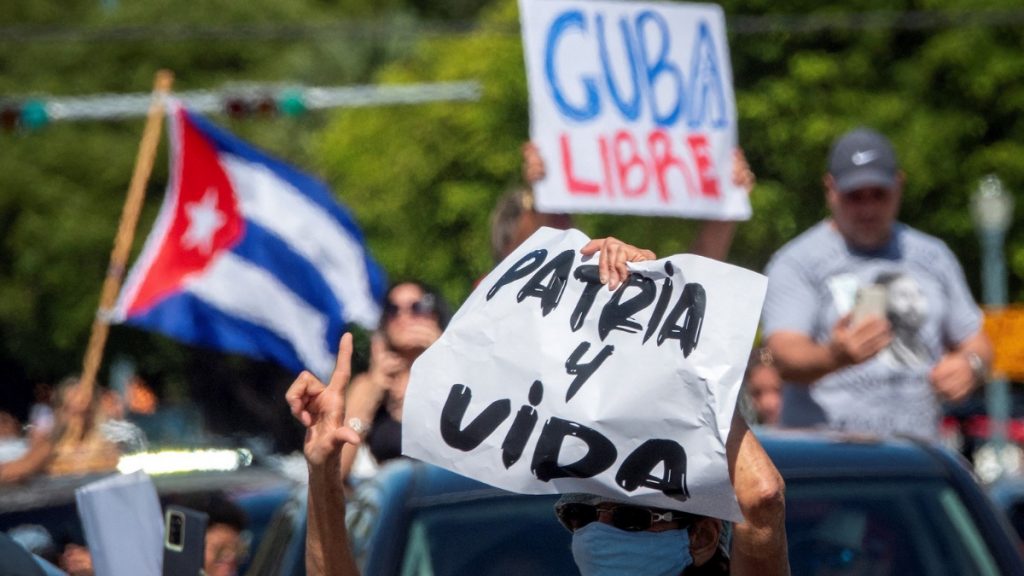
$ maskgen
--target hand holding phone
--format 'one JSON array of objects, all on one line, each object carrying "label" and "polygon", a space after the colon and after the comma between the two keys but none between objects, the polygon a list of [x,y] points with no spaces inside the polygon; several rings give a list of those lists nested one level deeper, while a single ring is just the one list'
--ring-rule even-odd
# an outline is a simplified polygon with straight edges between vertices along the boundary
[{"label": "hand holding phone", "polygon": [[856,325],[869,316],[877,316],[881,318],[886,318],[887,296],[887,291],[885,287],[877,284],[874,284],[860,287],[857,291],[854,306],[852,313],[852,325]]},{"label": "hand holding phone", "polygon": [[205,557],[205,540],[208,514],[181,506],[169,505],[165,512],[165,531],[163,576],[198,576],[202,573]]}]

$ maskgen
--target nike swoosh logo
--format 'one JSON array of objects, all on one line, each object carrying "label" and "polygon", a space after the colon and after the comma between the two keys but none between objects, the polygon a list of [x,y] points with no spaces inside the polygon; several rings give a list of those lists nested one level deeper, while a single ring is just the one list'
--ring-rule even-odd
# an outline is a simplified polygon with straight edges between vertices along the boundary
[{"label": "nike swoosh logo", "polygon": [[873,150],[867,151],[856,151],[851,157],[852,162],[857,166],[861,166],[870,162],[878,157],[878,152]]}]

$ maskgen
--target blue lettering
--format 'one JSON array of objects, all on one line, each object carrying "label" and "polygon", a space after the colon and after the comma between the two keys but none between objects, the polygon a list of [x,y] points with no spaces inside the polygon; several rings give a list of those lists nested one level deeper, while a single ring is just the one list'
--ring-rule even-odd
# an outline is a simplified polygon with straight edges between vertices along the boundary
[{"label": "blue lettering", "polygon": [[545,52],[545,71],[547,80],[553,94],[555,102],[560,111],[569,119],[581,122],[589,120],[598,115],[600,111],[600,104],[595,81],[591,78],[583,77],[582,82],[585,89],[587,100],[584,107],[575,107],[567,101],[557,80],[557,75],[555,69],[555,53],[559,39],[569,28],[577,28],[586,33],[585,21],[581,10],[572,10],[562,14],[553,22],[548,34]]},{"label": "blue lettering", "polygon": [[629,65],[629,78],[632,83],[632,98],[628,103],[624,100],[616,83],[609,57],[605,31],[603,15],[597,14],[597,27],[600,56],[607,87],[614,103],[618,109],[627,120],[635,120],[639,117],[641,90],[639,79],[639,65],[636,59],[634,44],[628,22],[624,17],[618,21],[622,36],[622,41]]},{"label": "blue lettering", "polygon": [[[675,124],[682,112],[684,81],[681,72],[676,65],[666,59],[670,48],[670,37],[667,23],[659,13],[651,11],[643,11],[637,16],[636,25],[641,56],[647,76],[649,104],[655,124],[664,127],[669,127]],[[676,97],[667,114],[660,113],[657,106],[656,83],[662,75],[667,75],[670,82],[674,83],[675,87],[674,93]],[[648,49],[646,26],[649,21],[656,26],[660,42],[657,58],[652,62]]]},{"label": "blue lettering", "polygon": [[701,21],[698,28],[698,37],[692,55],[690,79],[691,85],[688,92],[691,97],[688,118],[688,124],[691,129],[698,128],[707,121],[713,128],[724,128],[728,122],[724,87],[722,82],[721,71],[710,30],[705,22]]}]

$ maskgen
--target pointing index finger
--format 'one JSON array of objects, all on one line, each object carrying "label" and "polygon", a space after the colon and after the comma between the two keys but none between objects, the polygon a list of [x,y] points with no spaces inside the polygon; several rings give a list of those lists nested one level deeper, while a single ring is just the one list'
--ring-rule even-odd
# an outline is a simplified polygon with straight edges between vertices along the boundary
[{"label": "pointing index finger", "polygon": [[352,341],[352,337],[350,333],[345,333],[340,340],[336,363],[335,367],[330,379],[329,388],[336,391],[335,393],[343,394],[351,375],[351,358],[353,346]]}]

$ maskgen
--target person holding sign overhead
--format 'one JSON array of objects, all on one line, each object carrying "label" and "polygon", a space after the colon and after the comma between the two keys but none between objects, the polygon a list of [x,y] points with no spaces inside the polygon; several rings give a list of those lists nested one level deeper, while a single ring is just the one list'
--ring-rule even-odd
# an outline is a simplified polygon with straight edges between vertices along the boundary
[{"label": "person holding sign overhead", "polygon": [[[650,507],[604,503],[595,507],[591,501],[563,502],[559,507],[558,516],[574,535],[574,555],[584,576],[614,573],[620,561],[632,559],[634,567],[648,565],[653,550],[668,564],[655,574],[723,573],[769,575],[788,573],[783,480],[757,440],[736,411],[725,446],[728,474],[743,520],[734,524],[727,565],[709,565],[714,557],[724,560],[717,550],[726,548],[723,526],[719,520]],[[350,378],[351,336],[345,334],[340,343],[337,365],[327,385],[305,371],[293,383],[285,396],[292,414],[306,427],[304,451],[309,470],[308,526],[306,555],[307,571],[311,575],[336,574],[351,576],[359,573],[345,533],[344,481],[340,473],[340,458],[343,447],[361,442],[360,434],[346,423],[345,388]],[[626,263],[653,260],[656,255],[613,239],[591,240],[581,251],[585,256],[600,252],[600,275],[616,285],[630,277]],[[594,542],[618,551],[614,557],[594,553]]]},{"label": "person holding sign overhead", "polygon": [[791,427],[822,426],[861,433],[902,434],[938,439],[941,401],[960,402],[983,382],[992,357],[991,345],[981,329],[981,313],[972,296],[953,252],[940,240],[896,221],[904,180],[891,141],[874,130],[860,128],[844,134],[833,144],[824,178],[825,196],[831,215],[777,251],[768,265],[769,287],[763,317],[767,347],[785,381],[780,425]]}]

